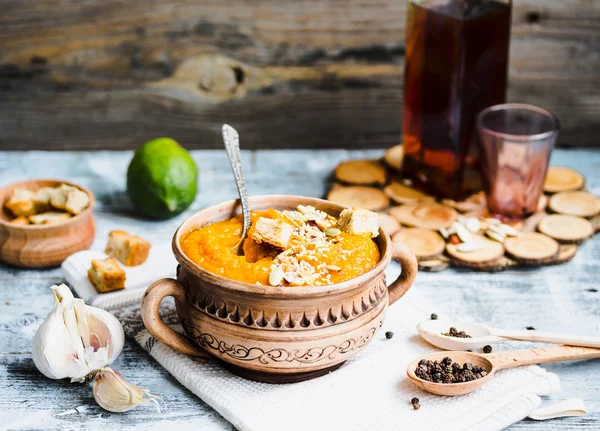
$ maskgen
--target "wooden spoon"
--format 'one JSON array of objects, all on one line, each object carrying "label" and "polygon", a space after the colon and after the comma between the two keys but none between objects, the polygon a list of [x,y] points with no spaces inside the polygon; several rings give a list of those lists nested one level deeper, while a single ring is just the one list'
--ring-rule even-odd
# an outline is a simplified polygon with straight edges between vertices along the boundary
[{"label": "wooden spoon", "polygon": [[[515,340],[559,344],[574,346],[600,348],[600,337],[578,336],[532,330],[508,330],[490,327],[485,325],[472,322],[433,320],[428,320],[417,324],[417,330],[424,339],[434,346],[447,350],[474,350],[499,341]],[[459,331],[465,331],[472,338],[461,338],[441,335],[447,333],[450,327],[454,327]]]},{"label": "wooden spoon", "polygon": [[250,211],[248,201],[247,191],[242,169],[239,142],[239,134],[234,128],[226,124],[222,125],[222,134],[229,161],[232,168],[242,207],[243,227],[239,242],[231,249],[236,255],[244,255],[243,245],[248,233],[250,226]]},{"label": "wooden spoon", "polygon": [[[421,389],[438,395],[451,396],[465,395],[480,388],[487,383],[494,373],[499,370],[534,364],[600,358],[600,349],[566,346],[552,346],[552,347],[501,352],[487,355],[461,351],[443,352],[435,352],[413,361],[408,365],[407,372],[408,377]],[[461,365],[467,362],[484,369],[489,373],[485,377],[468,382],[447,384],[430,382],[419,378],[414,374],[419,362],[423,359],[441,361],[446,355]]]}]

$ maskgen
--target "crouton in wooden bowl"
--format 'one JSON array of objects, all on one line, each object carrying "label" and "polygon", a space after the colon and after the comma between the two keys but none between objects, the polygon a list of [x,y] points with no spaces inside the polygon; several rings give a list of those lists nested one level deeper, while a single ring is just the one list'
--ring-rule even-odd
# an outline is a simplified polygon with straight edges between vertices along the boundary
[{"label": "crouton in wooden bowl", "polygon": [[[233,372],[250,379],[273,383],[296,382],[319,376],[336,369],[370,342],[382,325],[386,309],[409,289],[417,273],[417,259],[404,244],[393,242],[378,225],[376,215],[364,210],[350,209],[321,199],[293,196],[254,196],[249,199],[252,223],[244,247],[244,257],[231,250],[238,241],[242,224],[237,200],[202,209],[182,224],[173,237],[173,251],[178,262],[177,279],[162,279],[148,288],[142,302],[142,317],[148,331],[165,344],[180,352],[199,358],[217,358]],[[158,310],[165,296],[174,296],[185,335],[175,331],[161,321]],[[402,274],[387,287],[384,271],[393,258],[401,264]]]},{"label": "crouton in wooden bowl", "polygon": [[93,194],[85,188],[67,181],[48,179],[41,179],[21,182],[0,188],[0,261],[15,266],[33,268],[43,268],[57,266],[65,259],[72,254],[90,247],[95,237],[95,220],[93,216],[94,198]]}]

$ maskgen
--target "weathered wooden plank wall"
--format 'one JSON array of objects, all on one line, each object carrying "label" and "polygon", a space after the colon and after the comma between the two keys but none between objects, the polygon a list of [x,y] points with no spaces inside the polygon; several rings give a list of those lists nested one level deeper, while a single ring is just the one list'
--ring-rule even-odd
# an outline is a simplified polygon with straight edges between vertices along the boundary
[{"label": "weathered wooden plank wall", "polygon": [[[0,0],[0,149],[109,149],[134,148],[149,138],[167,135],[192,148],[220,147],[219,125],[226,120],[241,130],[245,148],[274,147],[356,147],[386,146],[399,142],[406,0],[207,0]],[[515,0],[509,99],[542,105],[555,112],[563,123],[561,146],[600,146],[600,25],[600,0]]]}]

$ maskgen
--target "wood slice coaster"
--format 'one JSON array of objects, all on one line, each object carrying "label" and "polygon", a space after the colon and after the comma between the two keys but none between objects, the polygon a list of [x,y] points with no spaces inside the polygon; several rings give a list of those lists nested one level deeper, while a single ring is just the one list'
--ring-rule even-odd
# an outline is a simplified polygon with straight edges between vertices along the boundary
[{"label": "wood slice coaster", "polygon": [[503,256],[498,259],[492,262],[481,264],[474,265],[468,262],[454,261],[457,266],[467,267],[478,271],[495,273],[493,272],[500,272],[519,265],[517,262],[505,256]]},{"label": "wood slice coaster", "polygon": [[491,216],[486,206],[482,207],[481,207],[476,210],[471,211],[463,213],[463,216],[468,218],[472,217],[479,218],[486,218],[491,217]]},{"label": "wood slice coaster", "polygon": [[409,226],[437,230],[450,227],[454,221],[458,218],[458,214],[454,209],[432,202],[422,202],[420,203],[408,204],[390,209],[390,214],[402,224]]},{"label": "wood slice coaster", "polygon": [[594,228],[590,222],[583,218],[569,215],[555,214],[543,218],[539,223],[537,227],[538,231],[556,240],[562,244],[578,244],[591,237],[594,233]]},{"label": "wood slice coaster", "polygon": [[559,249],[559,253],[553,261],[549,262],[550,265],[557,265],[565,263],[573,259],[578,251],[578,246],[573,244],[569,244],[567,245],[561,245]]},{"label": "wood slice coaster", "polygon": [[474,268],[484,267],[488,267],[491,265],[503,256],[505,251],[504,247],[501,243],[489,239],[479,234],[473,234],[474,242],[479,247],[477,250],[466,252],[458,250],[462,244],[446,244],[446,251],[453,261],[462,266],[466,266]]},{"label": "wood slice coaster", "polygon": [[384,160],[388,167],[394,170],[399,171],[402,165],[404,153],[403,145],[399,144],[389,148],[385,152],[384,156]]},{"label": "wood slice coaster", "polygon": [[540,265],[550,263],[556,258],[559,252],[559,246],[558,242],[551,238],[540,233],[530,232],[523,232],[517,237],[507,238],[504,244],[507,255],[519,263]]},{"label": "wood slice coaster", "polygon": [[378,213],[378,217],[379,225],[390,237],[392,236],[401,229],[400,223],[393,217],[388,214],[384,213]]},{"label": "wood slice coaster", "polygon": [[569,168],[561,167],[550,167],[548,169],[543,188],[546,193],[554,193],[566,191],[572,191],[581,190],[585,184],[585,180],[582,174]]},{"label": "wood slice coaster", "polygon": [[384,191],[389,198],[393,201],[400,204],[404,204],[413,203],[425,200],[431,200],[435,199],[431,196],[397,182],[393,182],[384,188]]},{"label": "wood slice coaster", "polygon": [[370,185],[377,184],[382,185],[387,182],[387,171],[379,162],[371,160],[351,160],[338,165],[334,173],[335,178],[340,181],[345,183],[357,185]]},{"label": "wood slice coaster", "polygon": [[347,187],[336,187],[329,192],[327,199],[331,201],[347,207],[353,207],[365,209],[373,211],[378,211],[387,208],[389,205],[389,198],[381,190],[369,187],[361,186],[351,186]]},{"label": "wood slice coaster", "polygon": [[582,217],[592,217],[600,213],[600,199],[594,195],[584,191],[572,191],[568,192],[562,192],[554,194],[550,199],[548,205],[551,210],[556,213],[572,215]]},{"label": "wood slice coaster", "polygon": [[523,232],[535,232],[540,221],[548,215],[546,212],[542,212],[534,214],[525,220],[523,225],[521,229],[519,229]]},{"label": "wood slice coaster", "polygon": [[479,192],[474,194],[466,199],[462,201],[457,202],[449,199],[444,199],[440,202],[445,205],[454,208],[460,212],[465,213],[480,212],[487,211],[487,204],[484,192]]},{"label": "wood slice coaster", "polygon": [[438,232],[429,229],[419,228],[406,228],[397,233],[393,237],[393,241],[398,241],[405,244],[415,255],[418,260],[425,260],[433,258],[442,254],[446,246],[445,241]]},{"label": "wood slice coaster", "polygon": [[429,272],[440,272],[445,270],[449,268],[450,264],[450,260],[443,256],[434,259],[419,261],[418,263],[418,267],[420,271]]}]

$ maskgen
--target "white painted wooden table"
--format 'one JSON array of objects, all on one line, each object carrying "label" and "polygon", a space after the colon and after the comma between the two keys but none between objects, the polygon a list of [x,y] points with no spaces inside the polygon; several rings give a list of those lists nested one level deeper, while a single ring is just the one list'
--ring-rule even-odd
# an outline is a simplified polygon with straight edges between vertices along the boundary
[{"label": "white painted wooden table", "polygon": [[[142,385],[163,397],[168,410],[160,415],[150,408],[139,409],[123,414],[107,413],[94,404],[89,386],[50,381],[38,373],[31,359],[31,342],[33,335],[52,305],[52,298],[48,286],[62,281],[59,269],[39,271],[12,268],[0,264],[0,429],[35,429],[56,430],[79,429],[157,429],[232,430],[232,426],[217,413],[181,386],[131,340],[127,341],[124,351],[116,366],[132,383]],[[574,260],[566,265],[528,270],[517,270],[494,274],[452,270],[436,274],[420,273],[414,286],[438,306],[432,312],[474,319],[501,327],[520,329],[531,326],[541,330],[554,330],[600,336],[600,243],[597,236],[583,246]],[[155,222],[135,218],[125,193],[125,175],[131,152],[69,153],[0,153],[0,186],[28,178],[63,178],[86,186],[96,194],[98,202],[96,212],[99,238],[104,238],[111,229],[120,228],[139,233],[153,242],[169,241],[177,226],[192,213],[204,207],[236,196],[236,190],[224,151],[200,151],[193,154],[200,171],[199,193],[193,207],[175,219],[164,222]],[[382,152],[308,151],[260,151],[242,154],[250,194],[286,193],[321,197],[326,189],[327,177],[338,162],[350,158],[378,157]],[[600,362],[585,362],[545,365],[546,369],[558,374],[562,383],[562,391],[548,399],[554,401],[574,397],[583,398],[591,414],[584,417],[539,422],[524,420],[514,425],[512,429],[544,430],[573,429],[600,429]],[[600,195],[600,151],[556,150],[551,164],[573,167],[586,174],[590,191]],[[527,347],[531,345],[512,343],[496,348]]]}]

